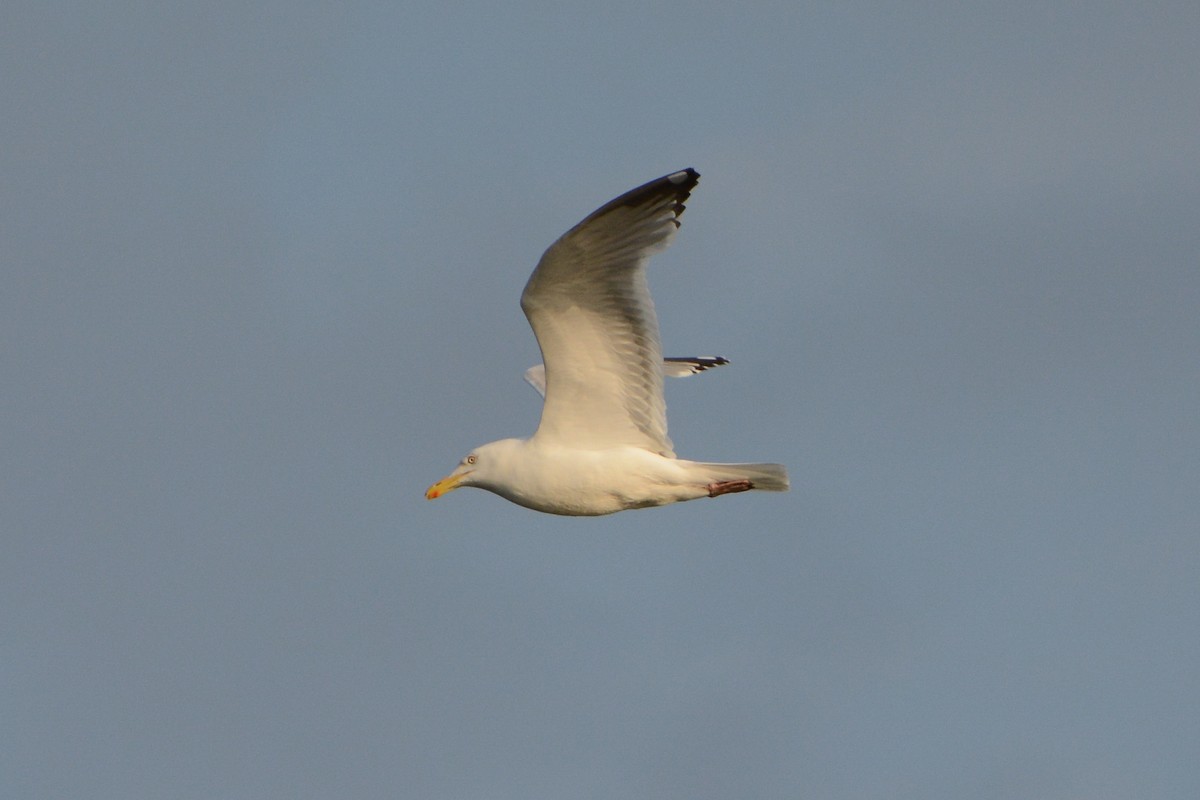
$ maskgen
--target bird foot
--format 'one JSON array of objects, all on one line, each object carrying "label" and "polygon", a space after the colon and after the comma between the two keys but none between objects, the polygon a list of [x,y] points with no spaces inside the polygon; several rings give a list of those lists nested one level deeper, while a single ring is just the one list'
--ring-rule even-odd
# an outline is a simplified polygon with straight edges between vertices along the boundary
[{"label": "bird foot", "polygon": [[715,497],[723,494],[743,492],[755,488],[749,479],[738,479],[736,480],[721,481],[710,483],[707,487],[708,493],[708,497]]}]

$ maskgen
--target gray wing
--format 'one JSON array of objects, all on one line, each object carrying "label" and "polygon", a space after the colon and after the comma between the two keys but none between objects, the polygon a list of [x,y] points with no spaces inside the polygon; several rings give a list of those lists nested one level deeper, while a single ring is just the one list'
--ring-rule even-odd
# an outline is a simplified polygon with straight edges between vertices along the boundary
[{"label": "gray wing", "polygon": [[562,442],[573,447],[597,449],[630,444],[672,457],[662,389],[663,367],[658,326],[644,271],[650,255],[667,247],[677,231],[685,202],[700,176],[691,168],[654,180],[619,197],[592,213],[547,249],[522,292],[521,304],[536,337],[545,363],[545,401],[536,438]]},{"label": "gray wing", "polygon": [[[698,356],[696,357],[666,357],[662,363],[662,372],[665,377],[685,377],[730,363],[727,358],[716,356]],[[545,368],[543,364],[538,364],[526,370],[523,376],[525,381],[531,385],[541,397],[545,397]]]}]

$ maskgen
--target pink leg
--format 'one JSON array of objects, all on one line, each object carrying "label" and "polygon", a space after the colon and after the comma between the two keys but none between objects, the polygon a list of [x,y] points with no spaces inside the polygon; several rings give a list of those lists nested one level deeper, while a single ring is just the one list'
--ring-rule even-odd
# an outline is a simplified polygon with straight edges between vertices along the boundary
[{"label": "pink leg", "polygon": [[707,487],[709,497],[715,497],[723,494],[743,492],[755,488],[749,479],[738,479],[736,480],[721,481],[710,483]]}]

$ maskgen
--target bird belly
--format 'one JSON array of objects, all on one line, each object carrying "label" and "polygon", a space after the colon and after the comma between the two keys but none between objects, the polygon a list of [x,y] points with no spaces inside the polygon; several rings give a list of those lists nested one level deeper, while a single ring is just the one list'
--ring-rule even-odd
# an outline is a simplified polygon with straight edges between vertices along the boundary
[{"label": "bird belly", "polygon": [[522,479],[496,492],[512,502],[542,512],[575,516],[605,515],[628,509],[652,507],[705,496],[707,491],[704,485],[687,476],[677,461],[637,448],[616,448],[604,450],[577,450],[561,451],[548,448],[538,455],[538,470],[523,475]]}]

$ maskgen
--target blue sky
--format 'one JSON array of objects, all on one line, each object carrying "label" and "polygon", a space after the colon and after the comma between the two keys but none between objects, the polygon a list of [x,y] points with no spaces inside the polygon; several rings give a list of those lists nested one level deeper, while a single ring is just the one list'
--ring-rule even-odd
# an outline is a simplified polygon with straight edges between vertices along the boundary
[{"label": "blue sky", "polygon": [[[745,4],[720,8],[671,4],[261,4],[16,3],[3,12],[0,216],[3,386],[0,794],[13,797],[354,798],[1195,798],[1200,792],[1200,414],[1200,325],[1200,65],[1195,4]],[[533,431],[540,406],[519,376],[538,354],[516,300],[542,249],[596,206],[637,184],[688,165],[703,175],[674,246],[652,262],[650,278],[669,354],[724,354],[732,365],[667,387],[672,437],[682,458],[787,462],[794,488],[585,520],[539,515],[475,490],[427,503],[421,493],[474,444]]]}]

